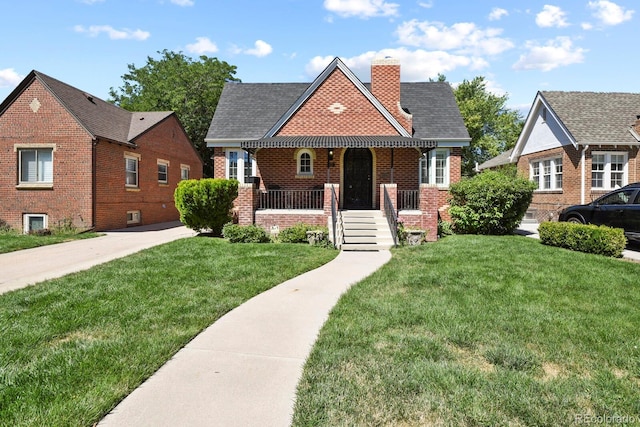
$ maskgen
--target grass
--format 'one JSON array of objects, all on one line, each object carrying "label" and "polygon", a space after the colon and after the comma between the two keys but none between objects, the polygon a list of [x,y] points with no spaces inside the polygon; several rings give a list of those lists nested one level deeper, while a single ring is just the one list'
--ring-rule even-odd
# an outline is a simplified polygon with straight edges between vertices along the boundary
[{"label": "grass", "polygon": [[304,245],[282,244],[232,244],[214,238],[189,238],[162,245],[88,270],[0,296],[0,426],[70,426],[91,425],[99,420],[122,399],[153,373],[194,336],[239,304],[287,279],[324,264],[335,256],[338,252]]},{"label": "grass", "polygon": [[628,417],[640,424],[640,264],[544,246],[537,241],[516,236],[494,237],[452,236],[433,244],[395,249],[393,259],[379,271],[350,289],[336,305],[322,331],[303,372],[295,408],[294,426],[345,426],[349,425],[400,426],[549,426],[579,424],[594,417]]},{"label": "grass", "polygon": [[54,233],[50,235],[45,235],[41,236],[37,235],[22,234],[14,231],[2,231],[0,234],[0,254],[42,246],[76,240],[96,237],[102,235],[99,233],[90,232],[86,233]]}]

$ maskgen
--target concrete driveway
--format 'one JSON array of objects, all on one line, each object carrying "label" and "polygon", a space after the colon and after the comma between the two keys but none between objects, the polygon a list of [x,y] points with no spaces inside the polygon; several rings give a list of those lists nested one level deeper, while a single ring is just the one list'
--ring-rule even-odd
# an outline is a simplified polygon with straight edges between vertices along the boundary
[{"label": "concrete driveway", "polygon": [[73,272],[84,270],[96,265],[132,254],[141,250],[182,238],[194,236],[196,233],[182,225],[179,221],[157,224],[110,231],[99,237],[56,244],[3,254],[0,254],[0,294],[50,279],[60,277]]}]

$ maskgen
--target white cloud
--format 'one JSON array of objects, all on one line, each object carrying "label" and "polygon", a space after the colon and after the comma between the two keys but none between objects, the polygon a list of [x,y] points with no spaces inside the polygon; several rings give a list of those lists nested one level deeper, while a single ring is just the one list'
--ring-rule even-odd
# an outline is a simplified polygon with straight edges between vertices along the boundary
[{"label": "white cloud", "polygon": [[396,29],[399,43],[410,46],[441,50],[454,50],[458,53],[470,53],[476,55],[495,55],[515,47],[509,39],[499,37],[503,30],[498,28],[489,28],[485,30],[479,28],[473,23],[456,23],[449,27],[439,22],[418,21],[414,19],[403,23]]},{"label": "white cloud", "polygon": [[171,0],[171,3],[175,4],[179,6],[192,6],[195,4],[193,0]]},{"label": "white cloud", "polygon": [[586,31],[593,29],[593,25],[592,24],[587,22],[583,22],[582,24],[581,22],[581,28],[584,30],[588,30]]},{"label": "white cloud", "polygon": [[560,7],[551,5],[544,5],[543,10],[536,15],[536,24],[540,27],[555,27],[560,28],[569,26],[569,24],[566,20],[566,13]]},{"label": "white cloud", "polygon": [[500,20],[503,17],[508,15],[509,14],[507,10],[500,8],[495,7],[497,8],[493,8],[489,15],[488,19],[492,21],[496,20]]},{"label": "white cloud", "polygon": [[612,26],[620,24],[631,19],[635,11],[633,10],[627,10],[613,2],[606,0],[600,0],[596,1],[590,1],[587,6],[594,11],[593,16],[597,18],[603,25]]},{"label": "white cloud", "polygon": [[8,87],[12,88],[16,86],[21,82],[24,77],[20,75],[12,68],[5,69],[0,69],[0,88]]},{"label": "white cloud", "polygon": [[250,55],[258,57],[263,57],[271,54],[273,50],[272,46],[262,40],[257,40],[254,45],[254,48],[248,49],[243,49],[239,47],[235,46],[231,49],[232,53],[237,54],[243,54]]},{"label": "white cloud", "polygon": [[[438,74],[444,74],[458,68],[467,68],[476,71],[486,68],[489,64],[481,58],[456,55],[441,51],[428,51],[420,49],[414,51],[404,48],[386,49],[378,51],[370,51],[351,58],[341,58],[350,69],[364,81],[368,81],[370,77],[370,69],[372,60],[376,58],[389,57],[398,59],[401,64],[401,81],[425,81],[431,78],[437,78]],[[334,56],[316,56],[306,65],[305,70],[309,77],[314,78],[333,60]]]},{"label": "white cloud", "polygon": [[188,52],[197,54],[201,55],[209,53],[214,53],[218,51],[218,46],[207,37],[196,37],[196,42],[191,44],[187,44],[186,48]]},{"label": "white cloud", "polygon": [[94,25],[87,28],[77,24],[74,28],[75,32],[87,34],[92,37],[96,37],[102,33],[106,33],[110,39],[115,40],[131,39],[136,40],[145,40],[150,37],[150,33],[139,29],[135,30],[125,29],[117,30],[110,26],[106,25]]},{"label": "white cloud", "polygon": [[568,37],[559,37],[550,40],[544,45],[540,45],[534,42],[526,42],[527,53],[520,56],[519,60],[512,67],[517,70],[534,70],[549,71],[559,67],[584,62],[584,55],[587,50],[573,46],[572,42]]},{"label": "white cloud", "polygon": [[398,12],[399,4],[387,2],[383,0],[324,0],[324,8],[342,17],[353,17],[368,18],[380,16],[398,16]]},{"label": "white cloud", "polygon": [[418,4],[420,7],[428,9],[433,7],[434,6],[433,1],[428,1],[430,2],[418,2]]},{"label": "white cloud", "polygon": [[255,47],[252,49],[247,49],[244,53],[248,55],[251,55],[259,57],[263,57],[269,55],[273,50],[271,45],[262,40],[257,40],[254,45]]}]

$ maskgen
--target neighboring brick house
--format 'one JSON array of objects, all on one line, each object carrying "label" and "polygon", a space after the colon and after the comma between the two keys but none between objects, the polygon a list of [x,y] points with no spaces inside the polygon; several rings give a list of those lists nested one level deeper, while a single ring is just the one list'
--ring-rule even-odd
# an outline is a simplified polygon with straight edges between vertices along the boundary
[{"label": "neighboring brick house", "polygon": [[[216,177],[237,178],[241,183],[241,194],[236,203],[241,223],[256,223],[268,230],[297,223],[326,224],[330,213],[331,190],[335,191],[337,208],[341,210],[383,210],[385,187],[400,218],[406,225],[434,229],[437,225],[438,208],[446,204],[448,186],[461,178],[461,148],[468,145],[470,140],[449,83],[440,82],[400,83],[400,62],[387,58],[372,61],[372,84],[363,84],[338,57],[311,83],[227,83],[223,90],[206,139],[207,145],[214,148],[214,173]],[[258,191],[251,190],[252,176],[260,179]],[[241,195],[247,187],[250,194]]]},{"label": "neighboring brick house", "polygon": [[607,192],[639,180],[640,164],[638,160],[639,134],[640,94],[630,93],[607,93],[546,91],[537,93],[521,134],[507,162],[517,163],[518,171],[539,184],[526,217],[540,221],[557,219],[559,211],[568,206],[587,203]]},{"label": "neighboring brick house", "polygon": [[97,98],[37,71],[32,71],[0,105],[0,218],[13,228],[27,232],[42,228],[51,228],[68,223],[79,229],[105,230],[177,220],[179,216],[173,201],[174,188],[181,178],[202,178],[202,162],[174,112],[130,112]]}]

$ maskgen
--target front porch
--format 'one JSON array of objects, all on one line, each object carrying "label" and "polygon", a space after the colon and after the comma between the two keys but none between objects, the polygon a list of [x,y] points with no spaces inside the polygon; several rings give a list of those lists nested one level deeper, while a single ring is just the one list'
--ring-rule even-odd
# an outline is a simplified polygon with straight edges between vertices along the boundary
[{"label": "front porch", "polygon": [[[339,184],[325,183],[322,188],[314,187],[307,190],[274,188],[260,188],[257,183],[239,184],[238,197],[233,205],[240,225],[257,224],[274,235],[283,229],[301,223],[328,227],[332,242],[334,235],[338,236],[337,246],[340,247],[344,241],[342,213],[346,211],[340,196],[341,189]],[[375,205],[380,212],[387,219],[391,233],[395,237],[397,222],[402,222],[405,227],[427,230],[427,240],[434,242],[437,238],[437,225],[440,190],[435,185],[421,184],[417,190],[398,190],[396,183],[379,184],[379,200]]]}]

